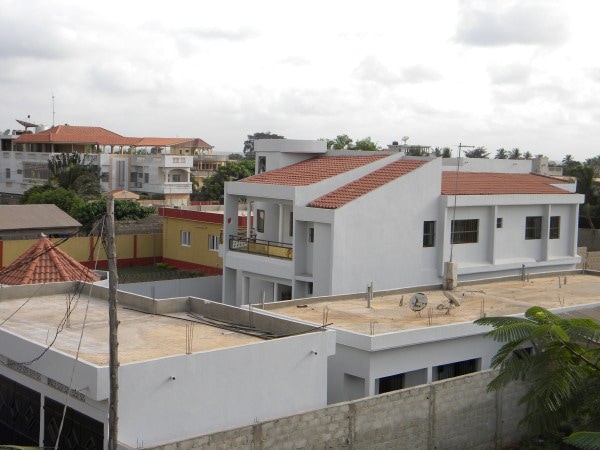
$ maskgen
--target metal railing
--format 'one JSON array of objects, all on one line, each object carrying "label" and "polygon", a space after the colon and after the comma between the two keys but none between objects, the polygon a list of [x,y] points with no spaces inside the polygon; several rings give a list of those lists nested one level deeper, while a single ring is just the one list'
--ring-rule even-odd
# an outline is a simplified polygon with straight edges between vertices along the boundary
[{"label": "metal railing", "polygon": [[292,244],[287,243],[249,238],[242,236],[235,236],[231,235],[229,238],[229,250],[278,258],[291,260],[293,257],[293,251]]}]

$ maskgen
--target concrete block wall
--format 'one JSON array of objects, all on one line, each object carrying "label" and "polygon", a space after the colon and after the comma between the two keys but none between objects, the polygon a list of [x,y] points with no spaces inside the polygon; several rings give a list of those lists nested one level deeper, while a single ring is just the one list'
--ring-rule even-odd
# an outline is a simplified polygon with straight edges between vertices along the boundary
[{"label": "concrete block wall", "polygon": [[591,251],[600,251],[600,230],[579,228],[578,231],[578,247],[587,247]]},{"label": "concrete block wall", "polygon": [[524,414],[524,407],[517,403],[525,391],[525,384],[515,384],[501,392],[487,393],[487,384],[496,376],[496,371],[486,371],[354,401],[341,403],[287,417],[259,422],[253,425],[197,437],[151,448],[155,450],[213,450],[222,449],[245,450],[322,448],[327,449],[441,449],[492,449],[505,447],[518,441],[525,431],[517,425]]}]

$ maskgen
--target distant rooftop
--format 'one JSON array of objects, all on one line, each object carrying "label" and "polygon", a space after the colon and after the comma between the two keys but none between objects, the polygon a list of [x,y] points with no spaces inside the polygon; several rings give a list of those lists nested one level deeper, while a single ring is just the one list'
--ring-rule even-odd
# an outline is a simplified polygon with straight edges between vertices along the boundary
[{"label": "distant rooftop", "polygon": [[[534,278],[527,282],[519,281],[501,281],[469,285],[461,285],[451,293],[459,299],[461,306],[454,308],[447,315],[445,309],[437,309],[437,305],[449,303],[442,290],[419,291],[427,294],[428,300],[427,307],[418,314],[409,308],[409,299],[416,290],[407,290],[403,293],[376,293],[369,309],[364,294],[301,299],[289,301],[265,304],[265,309],[282,316],[298,319],[316,324],[322,324],[324,315],[333,328],[367,335],[371,333],[371,325],[374,329],[374,334],[380,334],[429,327],[429,314],[431,314],[431,326],[471,322],[481,317],[483,312],[488,316],[501,316],[524,313],[530,306],[541,306],[547,309],[592,304],[600,302],[600,277],[592,275],[568,274],[566,283],[559,287],[558,276]],[[597,315],[596,320],[600,319],[600,308],[588,311]]]},{"label": "distant rooftop", "polygon": [[34,205],[0,205],[0,232],[9,231],[38,230],[63,229],[70,229],[75,232],[82,225],[54,204],[36,204]]}]

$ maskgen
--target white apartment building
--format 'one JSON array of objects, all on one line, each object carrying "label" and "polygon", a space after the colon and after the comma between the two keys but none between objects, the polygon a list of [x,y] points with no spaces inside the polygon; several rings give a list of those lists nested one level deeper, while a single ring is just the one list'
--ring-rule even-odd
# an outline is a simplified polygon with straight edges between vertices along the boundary
[{"label": "white apartment building", "polygon": [[[257,175],[226,184],[223,301],[235,305],[364,291],[371,282],[379,290],[416,286],[439,286],[445,281],[447,262],[453,262],[458,282],[519,274],[524,267],[531,273],[572,270],[580,260],[576,252],[578,205],[583,202],[583,196],[575,193],[575,184],[531,173],[531,161],[457,159],[445,161],[441,158],[413,157],[392,151],[367,152],[327,150],[323,141],[261,140],[255,142]],[[242,234],[238,231],[236,219],[240,203],[245,203],[251,220]]]},{"label": "white apartment building", "polygon": [[2,154],[0,158],[0,192],[20,195],[33,186],[46,183],[49,178],[48,161],[54,154],[75,152],[85,154],[85,162],[96,165],[100,168],[101,186],[104,191],[123,189],[138,193],[161,194],[174,205],[187,204],[192,188],[190,173],[193,166],[193,155],[186,156],[170,150],[175,146],[197,141],[189,138],[138,138],[124,137],[99,127],[89,127],[60,125],[47,129],[41,126],[37,127],[35,133],[7,129],[0,137],[0,146]]}]

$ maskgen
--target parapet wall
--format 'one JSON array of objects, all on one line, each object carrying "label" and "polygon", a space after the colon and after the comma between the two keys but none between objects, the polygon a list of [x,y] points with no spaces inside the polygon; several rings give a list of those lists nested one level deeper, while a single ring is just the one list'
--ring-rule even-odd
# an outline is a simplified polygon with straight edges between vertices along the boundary
[{"label": "parapet wall", "polygon": [[366,449],[423,449],[502,448],[517,442],[525,432],[517,425],[524,414],[524,408],[517,403],[525,391],[525,384],[516,384],[500,392],[487,393],[487,385],[498,372],[485,371],[434,383],[354,401],[341,403],[291,416],[259,422],[253,425],[197,437],[151,448],[155,450],[205,449],[255,450],[289,448]]}]

